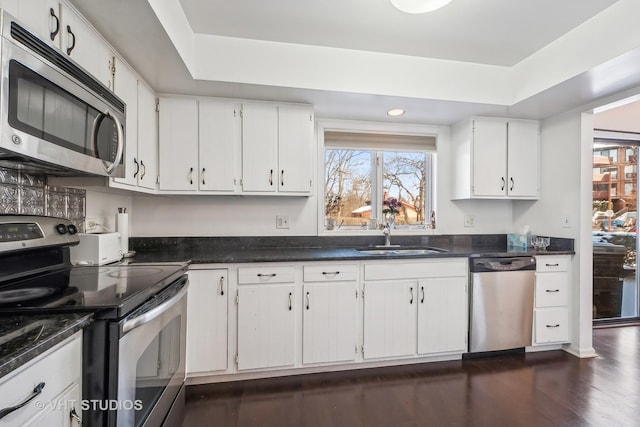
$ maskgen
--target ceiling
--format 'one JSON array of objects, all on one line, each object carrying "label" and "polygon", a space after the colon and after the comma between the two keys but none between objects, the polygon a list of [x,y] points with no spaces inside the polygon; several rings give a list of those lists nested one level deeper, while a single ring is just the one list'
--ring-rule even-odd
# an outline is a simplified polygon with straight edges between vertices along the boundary
[{"label": "ceiling", "polygon": [[[231,70],[224,78],[217,79],[213,69],[241,58],[243,67],[254,67],[254,76],[262,71],[260,62],[251,63],[254,57],[270,55],[274,48],[305,49],[305,54],[317,49],[353,59],[369,53],[385,61],[433,61],[434,66],[455,67],[469,66],[484,72],[506,73],[511,69],[526,68],[533,57],[543,57],[548,49],[591,23],[616,3],[631,4],[634,0],[486,0],[455,0],[446,7],[426,15],[410,15],[399,12],[386,0],[325,0],[321,2],[305,2],[298,0],[279,0],[275,8],[273,2],[241,0],[112,0],[105,2],[90,0],[70,0],[157,92],[308,103],[314,104],[317,117],[437,124],[450,124],[472,114],[534,118],[543,118],[604,99],[623,91],[640,93],[640,47],[623,55],[613,55],[582,71],[566,71],[566,76],[514,101],[469,100],[464,96],[434,96],[373,88],[350,90],[348,86],[323,87],[304,84],[293,74],[267,84],[266,80]],[[253,57],[238,49],[225,57],[224,51],[210,59],[215,66],[194,66],[213,54],[202,46],[208,41],[221,41],[225,43],[253,43]],[[184,17],[186,23],[181,33],[172,28],[173,23],[158,15],[157,6],[165,3],[176,3],[179,18]],[[192,39],[199,37],[192,52],[184,48],[176,34],[190,33]],[[407,109],[405,116],[390,119],[384,113],[393,106]],[[421,76],[404,73],[402,77],[420,83]],[[463,71],[454,76],[461,85],[468,80]],[[556,57],[560,68],[564,67],[565,54]],[[611,67],[624,68],[625,72],[611,73]],[[340,63],[330,63],[329,67],[340,68]],[[544,65],[541,70],[529,66],[544,76]],[[372,74],[385,72],[372,68]],[[489,94],[493,87],[484,87]]]}]

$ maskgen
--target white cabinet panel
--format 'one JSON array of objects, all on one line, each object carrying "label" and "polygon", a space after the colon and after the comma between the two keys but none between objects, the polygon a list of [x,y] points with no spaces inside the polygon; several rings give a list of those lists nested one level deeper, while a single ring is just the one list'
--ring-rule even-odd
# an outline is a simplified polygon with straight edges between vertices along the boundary
[{"label": "white cabinet panel", "polygon": [[160,190],[196,190],[198,183],[198,119],[197,100],[188,98],[160,98],[159,103],[159,161],[160,181],[159,186]]},{"label": "white cabinet panel", "polygon": [[536,307],[568,306],[568,273],[564,272],[552,272],[544,273],[536,272],[536,282],[535,303]]},{"label": "white cabinet panel", "polygon": [[278,186],[278,192],[311,192],[312,167],[311,156],[313,133],[313,115],[308,107],[288,106],[278,106],[278,165],[279,169]]},{"label": "white cabinet panel", "polygon": [[238,181],[238,165],[240,156],[239,151],[241,134],[240,105],[232,103],[208,100],[200,100],[198,106],[199,122],[199,190],[207,190],[229,192],[235,192]]},{"label": "white cabinet panel", "polygon": [[508,124],[508,147],[507,151],[508,179],[508,196],[515,197],[537,198],[538,194],[539,160],[538,123],[530,121],[523,121],[511,120]]},{"label": "white cabinet panel", "polygon": [[156,97],[153,91],[147,86],[143,82],[139,81],[138,86],[138,146],[137,151],[139,162],[139,173],[137,177],[137,186],[151,190],[155,190],[157,186],[158,168],[158,117],[156,109]]},{"label": "white cabinet panel", "polygon": [[467,276],[467,258],[438,258],[440,259],[425,260],[418,263],[399,263],[395,262],[389,263],[378,262],[365,264],[365,280],[379,280],[404,279],[430,277],[444,277]]},{"label": "white cabinet panel", "polygon": [[276,192],[278,185],[278,109],[275,104],[254,104],[248,103],[243,105],[242,118],[242,162],[243,180],[242,189],[246,192]]},{"label": "white cabinet panel", "polygon": [[418,354],[449,352],[465,352],[467,347],[466,337],[468,324],[467,291],[467,277],[451,277],[449,278],[439,278],[423,279],[419,281],[418,308]]},{"label": "white cabinet panel", "polygon": [[138,83],[137,76],[128,67],[123,64],[119,64],[117,77],[114,83],[114,93],[125,102],[126,106],[125,151],[124,156],[125,174],[125,178],[114,178],[115,182],[131,185],[137,185],[138,176],[140,173],[140,165],[138,157]]},{"label": "white cabinet panel", "polygon": [[293,366],[295,359],[295,315],[296,287],[292,285],[244,285],[238,287],[238,348],[237,361],[239,370]]},{"label": "white cabinet panel", "polygon": [[303,295],[303,364],[349,361],[353,361],[356,355],[357,337],[357,313],[356,282],[330,283],[304,284]]},{"label": "white cabinet panel", "polygon": [[473,196],[504,196],[506,187],[507,151],[507,127],[505,121],[498,119],[494,120],[486,119],[481,120],[475,120],[473,123],[473,151],[472,155],[473,163]]},{"label": "white cabinet panel", "polygon": [[417,281],[381,281],[379,282],[365,282],[364,287],[364,358],[401,357],[416,354],[416,327]]},{"label": "white cabinet panel", "polygon": [[228,326],[228,270],[223,269],[192,270],[188,271],[189,281],[187,327],[187,343],[186,364],[187,374],[214,372],[227,369],[228,351],[228,342],[227,338]]},{"label": "white cabinet panel", "polygon": [[281,283],[292,283],[295,279],[295,268],[290,266],[274,265],[267,266],[247,267],[238,267],[238,284],[258,284]]},{"label": "white cabinet panel", "polygon": [[539,309],[535,311],[535,341],[537,344],[556,343],[563,343],[569,341],[569,323],[568,308],[554,308],[550,309]]},{"label": "white cabinet panel", "polygon": [[322,264],[318,265],[305,265],[303,268],[303,276],[305,282],[335,282],[356,281],[358,277],[358,266],[355,264]]}]

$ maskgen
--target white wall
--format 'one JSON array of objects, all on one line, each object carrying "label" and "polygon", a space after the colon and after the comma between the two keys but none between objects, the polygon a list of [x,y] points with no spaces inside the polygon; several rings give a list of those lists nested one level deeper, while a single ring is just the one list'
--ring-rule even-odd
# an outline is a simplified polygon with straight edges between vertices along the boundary
[{"label": "white wall", "polygon": [[[592,337],[592,285],[591,214],[592,146],[593,122],[591,114],[572,113],[546,119],[541,126],[541,178],[540,199],[536,202],[515,202],[513,212],[515,227],[530,224],[533,233],[561,237],[574,238],[576,254],[572,263],[571,278],[571,345],[569,351],[581,357],[593,356]],[[564,218],[569,218],[570,228],[564,227]]]},{"label": "white wall", "polygon": [[[99,231],[116,231],[116,215],[118,207],[123,207],[127,209],[127,212],[131,213],[132,209],[132,198],[130,194],[125,192],[120,193],[112,192],[100,192],[91,190],[87,190],[86,195],[86,203],[85,214],[86,218],[94,218],[107,229]],[[130,224],[132,219],[130,214]]]}]

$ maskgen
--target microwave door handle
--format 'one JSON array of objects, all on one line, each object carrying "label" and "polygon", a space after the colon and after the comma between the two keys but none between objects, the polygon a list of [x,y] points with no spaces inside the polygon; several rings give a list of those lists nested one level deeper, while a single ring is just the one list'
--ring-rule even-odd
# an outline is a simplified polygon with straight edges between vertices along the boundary
[{"label": "microwave door handle", "polygon": [[114,161],[110,166],[106,167],[106,173],[110,175],[119,164],[122,158],[124,149],[124,135],[122,129],[120,120],[108,111],[105,113],[99,113],[93,121],[91,134],[93,147],[95,152],[98,152],[97,141],[97,134],[99,126],[103,119],[108,117],[114,120],[116,125],[118,142],[116,153],[116,157]]},{"label": "microwave door handle", "polygon": [[186,286],[178,292],[175,296],[158,306],[138,316],[128,320],[123,325],[123,335],[130,331],[145,324],[150,322],[174,305],[183,297],[187,294],[188,287]]},{"label": "microwave door handle", "polygon": [[118,144],[116,153],[116,157],[114,161],[106,170],[107,174],[111,174],[119,165],[122,159],[124,150],[124,133],[121,124],[120,120],[114,115],[108,112],[104,115],[113,119],[116,125],[117,132]]}]

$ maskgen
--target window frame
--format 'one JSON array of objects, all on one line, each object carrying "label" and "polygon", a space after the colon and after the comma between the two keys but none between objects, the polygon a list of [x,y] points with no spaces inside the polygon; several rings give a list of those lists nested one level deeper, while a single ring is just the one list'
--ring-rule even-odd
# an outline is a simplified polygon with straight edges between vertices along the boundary
[{"label": "window frame", "polygon": [[[325,230],[325,196],[324,192],[325,166],[325,131],[386,134],[395,135],[426,136],[436,138],[436,150],[431,152],[431,199],[429,209],[437,212],[438,204],[438,148],[442,131],[440,126],[375,122],[366,122],[342,120],[319,119],[317,123],[318,150],[317,157],[318,161],[317,190],[317,231],[318,236],[355,235],[360,236],[381,234],[379,230],[350,229],[346,230]],[[420,228],[415,225],[408,228],[402,228],[394,230],[394,234],[409,235],[417,235],[434,234],[436,230],[429,228]],[[383,150],[376,148],[367,148],[374,152],[381,151],[416,151],[403,148],[388,147]],[[372,204],[378,198],[376,193],[372,198]],[[382,186],[382,176],[376,177]],[[381,175],[382,166],[375,172]]]}]

